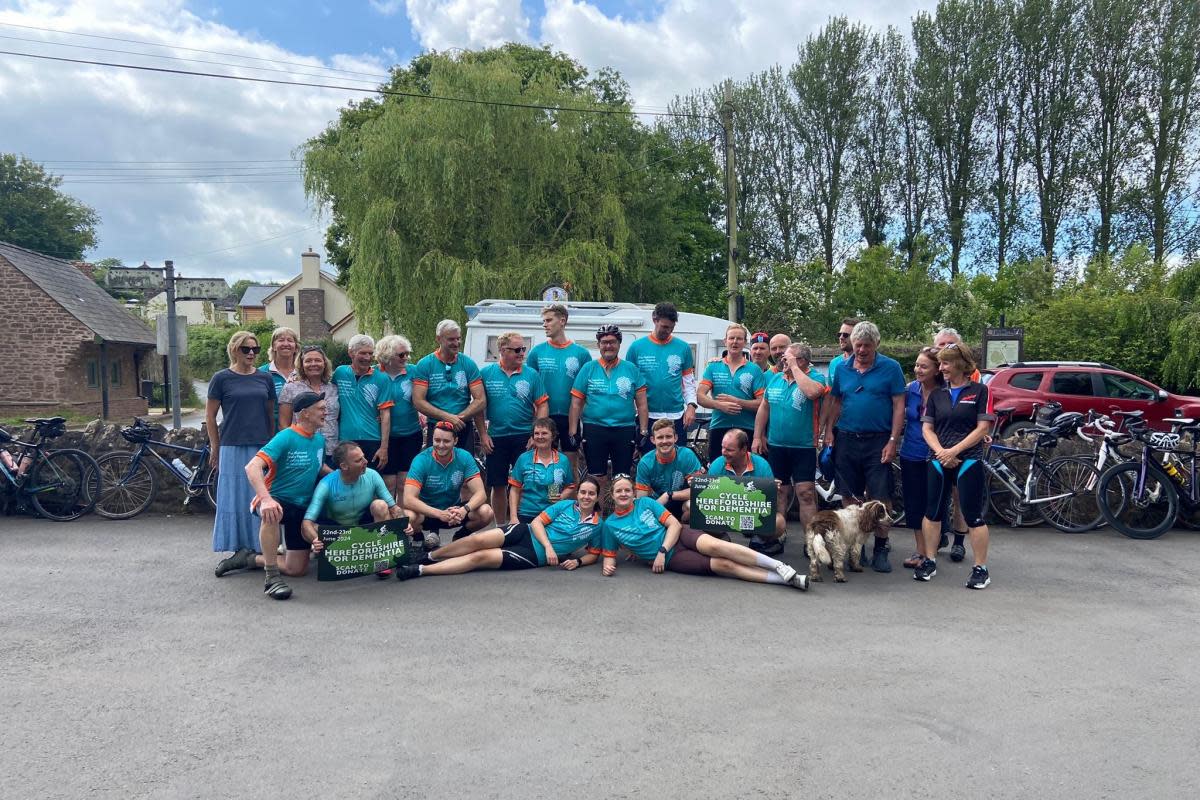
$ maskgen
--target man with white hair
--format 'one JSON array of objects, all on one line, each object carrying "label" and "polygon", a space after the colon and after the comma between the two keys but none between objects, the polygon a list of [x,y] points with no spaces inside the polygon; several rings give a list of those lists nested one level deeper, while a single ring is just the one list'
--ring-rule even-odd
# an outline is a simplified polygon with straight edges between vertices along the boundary
[{"label": "man with white hair", "polygon": [[337,387],[339,402],[339,440],[355,441],[376,467],[381,468],[387,464],[391,424],[392,402],[388,375],[373,368],[375,343],[373,338],[364,334],[357,334],[348,341],[347,348],[352,363],[337,367],[333,372],[331,380]]},{"label": "man with white hair", "polygon": [[486,409],[486,398],[480,370],[472,359],[460,353],[462,342],[461,328],[453,319],[443,319],[436,327],[437,349],[420,360],[412,369],[412,405],[426,417],[430,440],[437,421],[447,421],[457,434],[458,446],[470,452],[474,452],[474,434],[473,419]]},{"label": "man with white hair", "polygon": [[[835,455],[836,483],[848,503],[859,503],[869,498],[881,501],[891,507],[892,473],[891,462],[896,458],[904,424],[904,400],[906,385],[903,372],[898,362],[877,352],[880,335],[877,327],[867,320],[855,324],[850,336],[853,358],[831,372],[828,425],[823,438],[830,444],[836,443]],[[876,534],[872,567],[878,572],[889,572],[887,537]]]}]

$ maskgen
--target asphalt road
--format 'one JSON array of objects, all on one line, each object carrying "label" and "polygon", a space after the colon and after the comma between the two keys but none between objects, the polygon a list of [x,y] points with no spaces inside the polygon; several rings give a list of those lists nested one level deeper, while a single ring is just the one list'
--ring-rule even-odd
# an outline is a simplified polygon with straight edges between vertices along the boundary
[{"label": "asphalt road", "polygon": [[624,565],[615,578],[550,570],[381,583],[372,578],[322,585],[312,577],[293,582],[295,598],[277,603],[261,595],[262,572],[213,578],[208,517],[157,517],[119,523],[90,518],[67,524],[0,518],[0,794],[10,798],[259,797],[634,798],[723,797],[1192,798],[1200,795],[1200,703],[1197,699],[1200,535],[1175,532],[1153,542],[1132,542],[1108,531],[1074,537],[1047,530],[997,531],[993,537],[992,588],[978,593],[962,588],[969,566],[946,561],[931,584],[917,584],[908,572],[852,574],[848,584],[819,583],[812,592],[674,575]]}]

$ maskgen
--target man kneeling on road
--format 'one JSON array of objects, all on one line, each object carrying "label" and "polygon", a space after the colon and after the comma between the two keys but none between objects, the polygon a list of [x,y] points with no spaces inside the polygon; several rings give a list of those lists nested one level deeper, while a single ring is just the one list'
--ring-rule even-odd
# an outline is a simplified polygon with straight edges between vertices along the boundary
[{"label": "man kneeling on road", "polygon": [[[395,502],[380,473],[370,468],[363,450],[353,441],[342,442],[334,451],[333,458],[339,467],[338,471],[326,475],[317,485],[304,517],[301,535],[311,544],[313,552],[321,552],[325,544],[318,538],[318,525],[349,526],[370,524],[403,517],[403,509]],[[382,579],[392,574],[391,568],[378,573]]]},{"label": "man kneeling on road", "polygon": [[[736,477],[770,479],[775,477],[767,460],[750,451],[751,440],[743,430],[735,428],[726,432],[722,438],[721,455],[711,463],[707,474],[713,476],[728,475]],[[772,556],[783,552],[783,542],[786,537],[786,518],[780,509],[776,514],[776,530],[774,536],[753,536],[749,545],[751,549]]]},{"label": "man kneeling on road", "polygon": [[[293,424],[273,437],[244,468],[256,495],[250,506],[261,519],[260,532],[261,556],[243,549],[218,565],[221,573],[261,565],[266,572],[264,591],[272,599],[287,600],[293,592],[280,575],[301,576],[307,572],[311,546],[302,533],[302,523],[319,477],[331,471],[324,464],[324,437],[318,432],[324,423],[326,408],[323,394],[309,392],[298,395],[293,402]],[[281,525],[287,550],[281,566],[277,560]]]},{"label": "man kneeling on road", "polygon": [[425,549],[429,551],[441,546],[438,530],[461,528],[461,535],[492,526],[494,519],[492,508],[486,502],[486,490],[476,460],[468,452],[457,447],[457,434],[450,422],[440,421],[433,428],[432,445],[414,458],[405,483],[403,504],[409,515],[413,531],[423,531]]},{"label": "man kneeling on road", "polygon": [[654,449],[642,456],[637,466],[635,488],[638,497],[651,497],[670,512],[677,519],[685,523],[690,520],[690,480],[693,475],[704,473],[698,458],[689,447],[677,446],[676,427],[672,419],[658,419],[652,427],[652,438]]}]

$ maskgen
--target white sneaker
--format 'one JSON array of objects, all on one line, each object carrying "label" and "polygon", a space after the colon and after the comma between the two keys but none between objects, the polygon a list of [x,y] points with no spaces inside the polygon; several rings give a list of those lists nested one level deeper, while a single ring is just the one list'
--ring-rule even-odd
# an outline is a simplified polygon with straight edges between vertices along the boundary
[{"label": "white sneaker", "polygon": [[802,573],[797,573],[790,582],[793,587],[803,592],[807,591],[809,587],[809,575]]},{"label": "white sneaker", "polygon": [[794,568],[787,564],[781,562],[775,569],[776,573],[778,574],[785,584],[791,584],[798,573]]},{"label": "white sneaker", "polygon": [[440,538],[438,534],[434,532],[424,532],[424,548],[426,552],[429,552],[438,549],[441,545]]},{"label": "white sneaker", "polygon": [[280,543],[277,548],[277,555],[285,555],[286,551],[286,547],[284,543]]}]

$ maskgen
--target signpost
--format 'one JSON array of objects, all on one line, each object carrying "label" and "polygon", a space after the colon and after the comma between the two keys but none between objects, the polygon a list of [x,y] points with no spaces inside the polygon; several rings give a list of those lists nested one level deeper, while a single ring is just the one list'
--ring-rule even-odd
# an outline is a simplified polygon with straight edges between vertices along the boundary
[{"label": "signpost", "polygon": [[322,525],[318,527],[318,535],[325,546],[318,555],[318,581],[335,581],[368,575],[409,561],[408,537],[403,533],[408,524],[407,518],[402,518],[366,525],[342,526]]},{"label": "signpost", "polygon": [[691,528],[711,533],[740,533],[746,536],[763,535],[773,536],[776,529],[777,484],[774,479],[736,477],[729,475],[714,476],[698,475],[691,478]]}]

